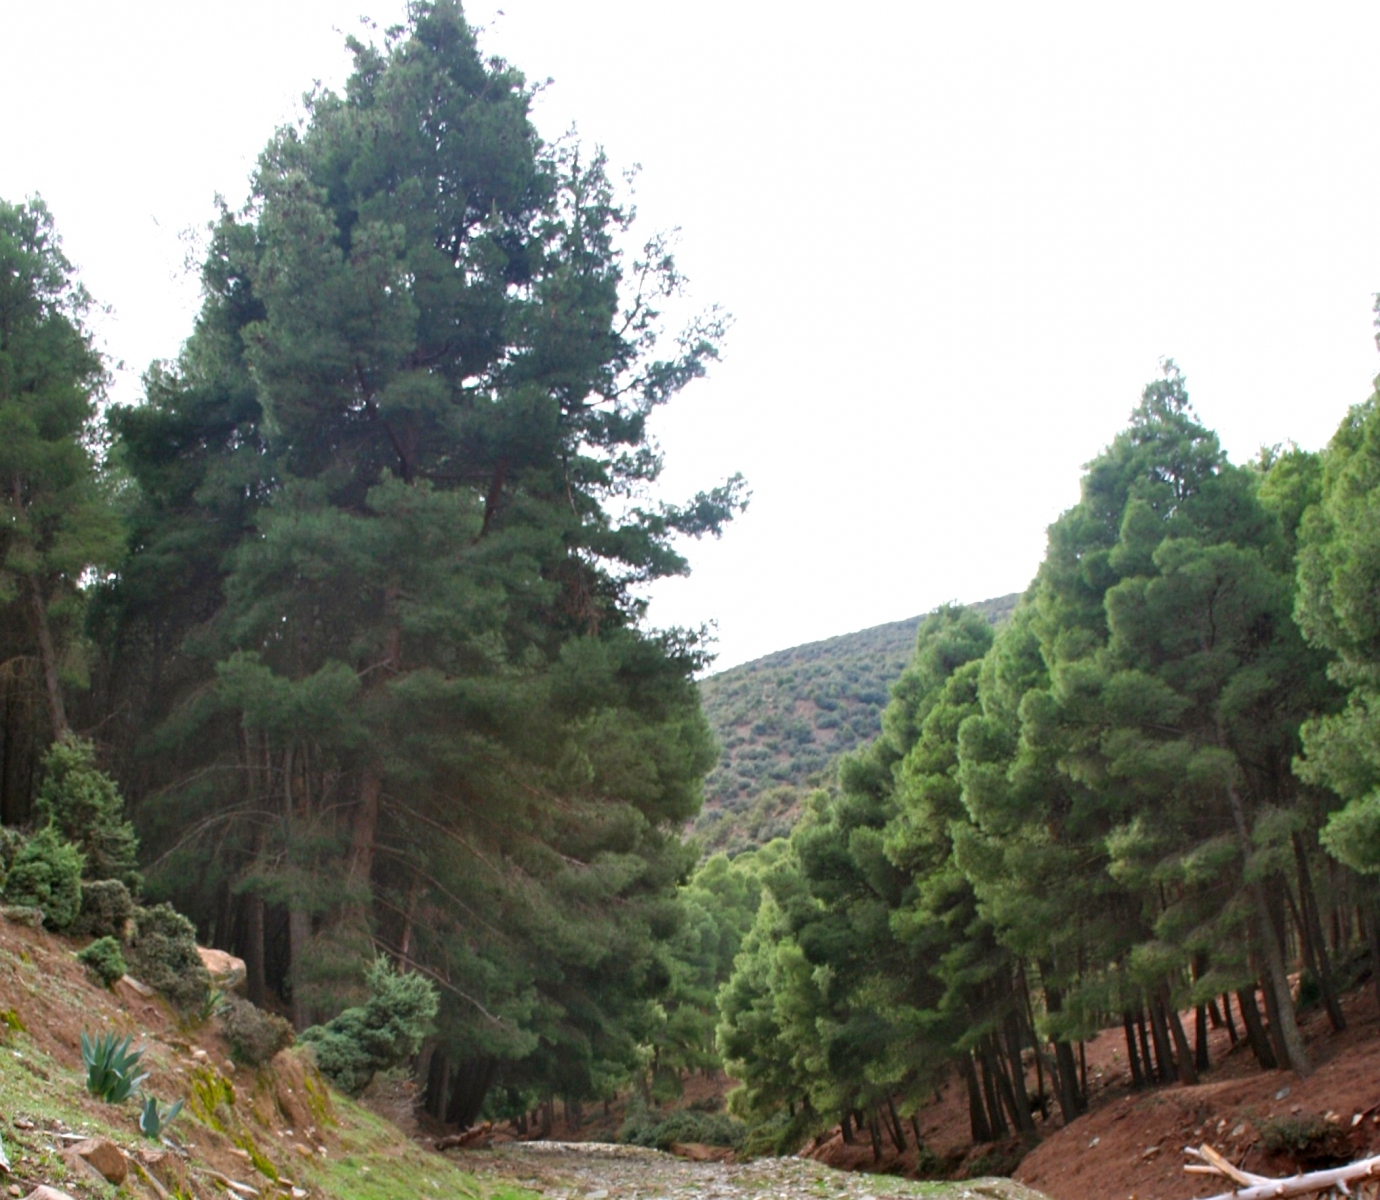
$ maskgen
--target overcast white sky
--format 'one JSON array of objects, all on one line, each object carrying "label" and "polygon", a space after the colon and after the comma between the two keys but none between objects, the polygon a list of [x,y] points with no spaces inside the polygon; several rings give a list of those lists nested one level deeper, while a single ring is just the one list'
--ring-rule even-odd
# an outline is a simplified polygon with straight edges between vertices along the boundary
[{"label": "overcast white sky", "polygon": [[[718,622],[722,667],[786,646],[1025,587],[1043,552],[1045,526],[1076,498],[1080,467],[1116,433],[1164,354],[1181,363],[1198,410],[1238,459],[1285,438],[1320,447],[1377,370],[1370,306],[1380,283],[1380,178],[1373,59],[1380,37],[1380,5],[1233,3],[766,3],[761,0],[476,0],[467,7],[488,48],[537,78],[554,77],[535,109],[539,128],[553,136],[573,122],[619,166],[642,163],[637,199],[648,228],[682,226],[680,257],[699,303],[720,302],[737,317],[724,361],[659,420],[668,495],[688,493],[741,469],[755,491],[750,511],[719,541],[693,547],[694,576],[658,588],[651,615],[658,624]],[[45,196],[90,291],[113,310],[100,327],[110,354],[126,364],[116,394],[132,400],[149,359],[175,355],[198,303],[182,235],[210,219],[215,192],[240,202],[254,159],[275,125],[293,118],[311,81],[341,82],[348,63],[341,44],[363,11],[387,25],[403,11],[395,0],[237,0],[237,4],[0,0],[0,197]]]}]

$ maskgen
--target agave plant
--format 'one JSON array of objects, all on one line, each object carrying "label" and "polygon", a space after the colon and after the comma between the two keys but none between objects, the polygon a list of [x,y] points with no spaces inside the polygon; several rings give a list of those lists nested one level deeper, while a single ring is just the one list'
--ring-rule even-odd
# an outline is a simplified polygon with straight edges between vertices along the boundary
[{"label": "agave plant", "polygon": [[160,1111],[159,1104],[156,1097],[145,1096],[139,1120],[139,1128],[145,1137],[155,1141],[160,1140],[164,1130],[173,1121],[183,1108],[183,1101],[177,1101],[165,1110]]},{"label": "agave plant", "polygon": [[144,1051],[129,1049],[133,1036],[126,1036],[122,1041],[111,1031],[93,1039],[83,1030],[80,1037],[83,1060],[87,1070],[87,1088],[90,1093],[109,1103],[120,1103],[127,1099],[144,1079],[148,1078],[148,1073],[135,1074]]}]

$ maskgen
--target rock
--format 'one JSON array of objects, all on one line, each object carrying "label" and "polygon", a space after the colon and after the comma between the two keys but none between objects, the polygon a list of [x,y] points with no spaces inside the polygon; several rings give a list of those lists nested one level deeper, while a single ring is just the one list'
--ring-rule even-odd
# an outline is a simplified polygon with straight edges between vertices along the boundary
[{"label": "rock", "polygon": [[156,994],[154,989],[126,973],[117,981],[118,985],[131,990],[141,997],[148,998],[152,997]]},{"label": "rock", "polygon": [[247,978],[247,969],[245,961],[222,950],[197,946],[197,952],[210,977],[213,986],[227,992],[237,991],[244,985]]},{"label": "rock", "polygon": [[44,1185],[40,1185],[28,1194],[27,1200],[75,1200],[72,1196],[60,1190]]},{"label": "rock", "polygon": [[105,1138],[91,1138],[73,1145],[62,1154],[67,1160],[77,1156],[94,1169],[107,1181],[117,1186],[124,1181],[128,1173],[128,1163],[124,1154],[113,1142]]},{"label": "rock", "polygon": [[36,907],[18,905],[0,906],[0,915],[7,921],[34,929],[38,929],[42,927],[44,919],[43,911]]}]

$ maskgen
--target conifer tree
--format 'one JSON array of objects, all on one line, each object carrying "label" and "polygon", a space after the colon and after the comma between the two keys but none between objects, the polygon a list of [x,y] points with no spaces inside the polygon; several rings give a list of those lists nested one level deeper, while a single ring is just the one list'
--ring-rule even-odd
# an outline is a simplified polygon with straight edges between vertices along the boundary
[{"label": "conifer tree", "polygon": [[[659,308],[681,281],[662,241],[626,252],[632,214],[619,205],[600,155],[539,141],[526,115],[532,94],[518,71],[481,57],[456,3],[418,4],[381,49],[352,41],[356,68],[343,94],[316,93],[303,129],[281,131],[263,155],[247,210],[223,215],[213,239],[204,315],[178,366],[151,378],[152,409],[118,414],[121,449],[144,493],[139,543],[108,607],[116,675],[151,697],[153,669],[120,663],[155,638],[180,692],[157,738],[170,779],[140,817],[171,869],[205,854],[200,837],[214,830],[229,852],[178,894],[247,954],[252,987],[284,987],[300,1026],[349,1002],[376,948],[439,983],[437,1035],[424,1052],[435,1115],[467,1121],[497,1082],[587,1096],[609,1072],[630,1069],[655,1022],[659,940],[676,929],[673,889],[691,866],[674,830],[694,812],[713,750],[690,677],[703,660],[695,635],[645,631],[640,586],[686,568],[672,538],[717,532],[743,500],[737,480],[674,507],[648,499],[661,465],[646,420],[714,358],[721,322],[711,314],[662,350]],[[192,568],[174,577],[177,545],[189,545]],[[167,585],[184,587],[180,607],[159,598]]]}]

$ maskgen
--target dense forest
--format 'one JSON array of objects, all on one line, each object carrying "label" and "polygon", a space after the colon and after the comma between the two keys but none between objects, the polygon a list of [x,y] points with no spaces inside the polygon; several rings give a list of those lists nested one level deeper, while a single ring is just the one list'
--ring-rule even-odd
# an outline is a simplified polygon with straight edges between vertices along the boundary
[{"label": "dense forest", "polygon": [[[720,746],[720,758],[705,781],[704,805],[694,829],[708,849],[735,854],[791,832],[808,791],[825,784],[834,761],[841,755],[873,740],[881,731],[881,716],[889,698],[889,690],[911,657],[922,618],[918,616],[779,651],[706,677],[699,686],[704,712]],[[995,625],[1007,620],[1019,597],[1014,594],[969,605]]]},{"label": "dense forest", "polygon": [[[679,538],[718,535],[747,500],[736,476],[677,505],[656,498],[661,459],[647,421],[716,359],[724,322],[715,311],[668,335],[662,317],[683,283],[663,238],[633,241],[633,216],[598,152],[536,136],[525,77],[481,53],[454,0],[434,0],[377,46],[351,40],[355,68],[343,93],[313,92],[304,121],[268,142],[243,209],[222,208],[210,231],[201,309],[177,360],[151,366],[140,403],[113,406],[88,324],[90,306],[41,200],[0,204],[0,640],[0,853],[5,903],[73,936],[134,922],[133,958],[190,919],[200,940],[244,958],[249,1002],[287,1017],[338,1081],[367,1080],[348,1047],[393,1032],[377,1063],[411,1058],[432,1118],[466,1125],[482,1114],[518,1120],[635,1090],[648,1108],[677,1097],[689,1072],[725,1066],[754,1147],[788,1149],[831,1125],[905,1142],[905,1120],[944,1077],[963,1080],[975,1142],[1075,1119],[1088,1103],[1082,1040],[1119,1025],[1136,1082],[1194,1081],[1206,1066],[1208,1024],[1242,1013],[1241,1037],[1262,1067],[1310,1071],[1295,1006],[1315,1002],[1340,1026],[1339,993],[1380,960],[1380,394],[1353,408],[1323,452],[1281,446],[1234,465],[1198,418],[1172,362],[1083,477],[1080,501],[1050,526],[1047,556],[1024,594],[785,653],[696,684],[710,661],[700,632],[649,627],[644,585],[688,569]],[[751,837],[688,836],[708,781],[720,811],[759,812]]]}]

